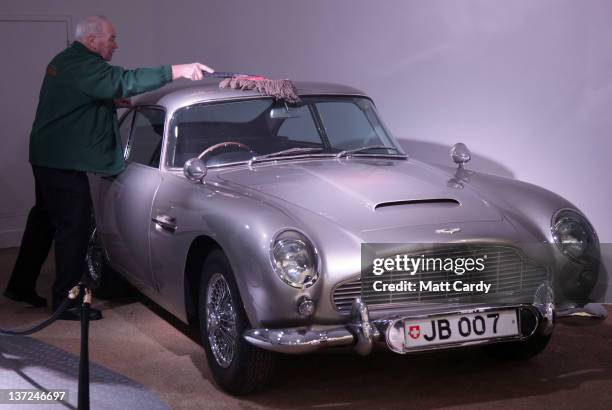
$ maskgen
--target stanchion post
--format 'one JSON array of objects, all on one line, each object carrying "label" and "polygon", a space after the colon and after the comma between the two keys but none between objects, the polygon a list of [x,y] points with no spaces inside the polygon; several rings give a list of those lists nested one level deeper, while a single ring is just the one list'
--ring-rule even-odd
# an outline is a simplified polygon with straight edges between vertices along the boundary
[{"label": "stanchion post", "polygon": [[81,284],[83,299],[82,297],[81,312],[81,342],[79,366],[78,387],[78,410],[90,410],[89,384],[89,365],[88,344],[89,322],[89,309],[92,299],[91,290]]}]

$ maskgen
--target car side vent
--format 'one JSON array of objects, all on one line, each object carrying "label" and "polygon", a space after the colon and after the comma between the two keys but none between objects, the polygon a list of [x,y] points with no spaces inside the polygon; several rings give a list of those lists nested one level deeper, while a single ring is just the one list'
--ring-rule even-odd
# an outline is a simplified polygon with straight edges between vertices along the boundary
[{"label": "car side vent", "polygon": [[460,202],[454,199],[440,198],[442,199],[429,199],[409,200],[399,201],[383,202],[376,205],[374,209],[376,210],[382,208],[394,206],[413,205],[424,205],[422,204],[430,205],[455,206],[460,206]]}]

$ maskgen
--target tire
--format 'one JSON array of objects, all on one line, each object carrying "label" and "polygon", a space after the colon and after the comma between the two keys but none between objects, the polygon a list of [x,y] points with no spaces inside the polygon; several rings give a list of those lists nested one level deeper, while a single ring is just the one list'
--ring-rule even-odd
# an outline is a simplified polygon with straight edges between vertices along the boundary
[{"label": "tire", "polygon": [[229,262],[221,250],[214,250],[207,258],[204,263],[200,285],[198,304],[199,319],[203,345],[208,363],[215,382],[226,392],[236,395],[248,394],[265,389],[270,383],[276,364],[277,357],[274,353],[260,349],[246,342],[242,335],[250,327]]},{"label": "tire", "polygon": [[86,283],[96,298],[104,300],[110,300],[128,296],[133,293],[131,286],[112,269],[106,261],[103,248],[100,242],[94,227],[89,239],[86,257],[86,262],[87,276]]},{"label": "tire", "polygon": [[507,360],[523,361],[531,359],[544,351],[551,339],[551,335],[535,335],[524,341],[518,342],[511,342],[495,344],[485,346],[485,351],[492,356],[496,358]]}]

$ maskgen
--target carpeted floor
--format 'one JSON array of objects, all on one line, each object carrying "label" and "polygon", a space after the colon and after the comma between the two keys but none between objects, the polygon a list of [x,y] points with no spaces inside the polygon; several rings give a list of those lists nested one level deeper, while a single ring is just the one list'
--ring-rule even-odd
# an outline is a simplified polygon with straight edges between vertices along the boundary
[{"label": "carpeted floor", "polygon": [[[431,409],[440,407],[490,409],[542,408],[559,409],[612,409],[612,319],[594,327],[557,326],[553,340],[545,352],[532,361],[521,363],[504,362],[490,358],[477,349],[455,352],[402,356],[381,352],[364,358],[353,354],[320,354],[284,358],[271,390],[252,396],[237,398],[224,394],[212,382],[203,351],[199,344],[197,329],[191,329],[140,295],[112,302],[94,301],[94,306],[103,310],[105,319],[91,323],[90,358],[92,362],[131,381],[133,388],[142,388],[174,409],[237,409],[268,408],[283,409],[306,408],[316,409],[339,408],[404,408]],[[79,324],[75,322],[59,322],[32,336],[32,343],[40,342],[79,356]],[[37,323],[49,315],[49,310],[28,308],[24,304],[12,302],[0,296],[0,327],[8,328]],[[0,250],[0,290],[4,289],[16,255],[16,249]],[[49,297],[54,267],[48,260],[39,282],[39,294]],[[0,389],[21,387],[6,384],[10,382],[0,373]],[[0,338],[0,355],[12,347]],[[62,377],[70,378],[68,370],[61,370]],[[8,367],[0,361],[0,370],[7,371]],[[97,386],[92,384],[92,398]]]},{"label": "carpeted floor", "polygon": [[[238,408],[238,400],[228,397],[212,384],[203,350],[199,344],[197,329],[190,329],[140,295],[110,302],[94,300],[93,306],[103,311],[104,319],[90,323],[90,361],[143,385],[174,409],[217,408]],[[80,326],[78,322],[59,321],[30,337],[78,356],[80,347]],[[38,323],[50,315],[50,310],[43,308],[31,308],[24,304],[13,302],[3,297],[0,292],[0,328],[13,328]],[[4,290],[17,253],[17,248],[0,250],[0,290]],[[51,257],[45,265],[38,282],[38,293],[48,298],[54,276],[53,261]],[[22,387],[6,385],[4,378],[0,374],[0,388]],[[69,393],[76,398],[76,390]],[[95,389],[92,385],[92,398]]]},{"label": "carpeted floor", "polygon": [[[79,356],[29,337],[0,336],[0,383],[2,387],[23,391],[30,389],[48,392],[55,390],[63,390],[68,392],[61,401],[61,406],[56,403],[20,405],[19,408],[30,407],[36,409],[63,407],[69,409],[76,409],[78,402],[78,388]],[[141,385],[119,374],[94,363],[90,365],[90,407],[94,409],[169,410],[169,406]]]}]

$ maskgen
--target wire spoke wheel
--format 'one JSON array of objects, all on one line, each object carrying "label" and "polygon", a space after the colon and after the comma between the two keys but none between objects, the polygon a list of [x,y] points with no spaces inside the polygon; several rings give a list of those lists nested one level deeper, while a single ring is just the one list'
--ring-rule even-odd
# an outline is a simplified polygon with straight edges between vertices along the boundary
[{"label": "wire spoke wheel", "polygon": [[236,316],[236,312],[229,285],[223,275],[219,273],[215,273],[209,281],[206,293],[206,318],[207,322],[208,338],[212,352],[217,363],[223,368],[228,368],[231,364],[233,360],[237,341]]},{"label": "wire spoke wheel", "polygon": [[89,277],[94,281],[99,281],[103,274],[104,264],[104,260],[103,251],[101,247],[97,237],[97,232],[95,228],[90,236],[86,257],[87,266],[88,272]]},{"label": "wire spoke wheel", "polygon": [[198,318],[207,361],[214,380],[223,390],[231,394],[245,394],[264,389],[271,381],[277,359],[273,353],[258,348],[248,343],[242,336],[245,330],[252,327],[247,316],[230,262],[221,250],[212,250],[203,263],[197,303],[198,307]]}]

